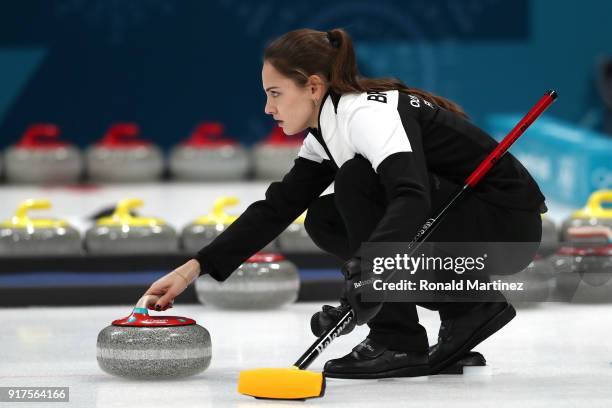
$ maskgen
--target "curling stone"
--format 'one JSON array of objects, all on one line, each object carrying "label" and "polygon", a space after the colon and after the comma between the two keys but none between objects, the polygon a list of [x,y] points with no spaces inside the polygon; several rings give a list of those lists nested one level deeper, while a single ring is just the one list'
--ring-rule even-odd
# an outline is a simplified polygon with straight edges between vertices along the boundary
[{"label": "curling stone", "polygon": [[223,309],[239,309],[243,310],[279,308],[296,300],[300,285],[300,281],[297,269],[293,264],[280,255],[267,253],[258,253],[250,258],[244,263],[224,282],[218,282],[208,275],[204,275],[196,280],[195,288],[199,302]]},{"label": "curling stone", "polygon": [[280,251],[285,252],[312,253],[317,252],[321,252],[321,248],[317,247],[308,234],[304,226],[306,213],[304,213],[288,226],[287,229],[280,234],[277,240],[277,244]]},{"label": "curling stone", "polygon": [[55,219],[30,218],[27,213],[31,210],[39,210],[52,208],[49,200],[37,200],[29,199],[22,203],[18,208],[14,216],[9,220],[0,222],[0,256],[30,256],[43,255],[47,256],[80,254],[82,251],[80,232],[68,224],[65,220]]},{"label": "curling stone", "polygon": [[294,161],[297,157],[303,141],[303,133],[290,137],[286,135],[280,127],[275,127],[267,139],[257,144],[253,149],[253,160],[255,175],[257,179],[272,180],[280,180],[292,167]]},{"label": "curling stone", "polygon": [[221,123],[212,122],[200,124],[188,140],[177,146],[171,152],[169,162],[170,171],[174,178],[184,180],[215,181],[241,180],[246,177],[250,167],[250,159],[245,148],[234,140],[223,136],[224,128]]},{"label": "curling stone", "polygon": [[212,355],[210,334],[205,328],[197,324],[195,320],[189,318],[176,316],[149,316],[147,307],[159,299],[155,296],[148,295],[141,298],[129,316],[115,321],[100,332],[97,339],[97,360],[101,369],[109,374],[136,379],[159,379],[184,377],[197,374],[209,367]]},{"label": "curling stone", "polygon": [[183,249],[189,252],[195,252],[201,249],[210,243],[230,225],[238,216],[227,214],[225,211],[225,207],[237,205],[239,201],[236,197],[228,197],[224,196],[215,200],[212,212],[208,215],[199,217],[193,222],[184,228],[181,235]]},{"label": "curling stone", "polygon": [[[234,197],[223,196],[215,200],[212,212],[207,215],[198,218],[184,228],[181,235],[182,246],[186,252],[196,252],[209,244],[229,226],[233,222],[239,217],[225,213],[225,207],[236,206],[239,202],[238,198]],[[262,251],[274,251],[276,242],[272,241]]]},{"label": "curling stone", "polygon": [[538,250],[539,254],[545,257],[554,253],[558,249],[559,245],[559,233],[555,224],[552,220],[544,215],[542,215],[542,234],[540,246]]},{"label": "curling stone", "polygon": [[551,264],[541,254],[536,254],[532,262],[523,271],[511,275],[493,276],[492,280],[501,280],[507,283],[517,283],[517,288],[521,287],[523,290],[502,290],[503,295],[513,304],[522,306],[533,305],[550,300],[555,283],[555,273]]},{"label": "curling stone", "polygon": [[589,226],[606,226],[612,228],[612,208],[605,208],[602,203],[612,204],[612,190],[601,190],[593,193],[589,198],[585,207],[582,209],[575,212],[567,219],[563,223],[561,227],[561,237],[562,241],[569,241],[568,229],[572,227]]},{"label": "curling stone", "polygon": [[140,129],[136,123],[116,123],[111,126],[101,141],[87,149],[86,156],[87,171],[91,180],[101,182],[136,182],[153,181],[159,179],[162,173],[164,166],[163,156],[161,150],[150,142],[139,138]]},{"label": "curling stone", "polygon": [[145,203],[140,199],[132,198],[120,201],[111,216],[99,218],[95,225],[86,231],[85,240],[85,245],[88,252],[96,254],[124,254],[171,253],[178,251],[178,238],[175,230],[162,219],[134,216],[130,212],[133,208],[140,207]]},{"label": "curling stone", "polygon": [[78,181],[82,171],[82,159],[80,151],[69,143],[58,139],[60,132],[58,126],[51,124],[33,124],[28,127],[18,143],[8,148],[5,155],[6,180],[12,183],[66,183]]},{"label": "curling stone", "polygon": [[557,274],[556,287],[556,296],[559,300],[579,303],[612,302],[612,228],[601,226],[590,227],[582,226],[568,228],[569,241],[564,244],[550,260]]}]

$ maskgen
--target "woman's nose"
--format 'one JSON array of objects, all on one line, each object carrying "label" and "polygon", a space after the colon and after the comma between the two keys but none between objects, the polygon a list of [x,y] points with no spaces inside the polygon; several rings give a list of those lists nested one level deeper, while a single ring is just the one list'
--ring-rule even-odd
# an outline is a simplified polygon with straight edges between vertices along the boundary
[{"label": "woman's nose", "polygon": [[272,104],[271,104],[268,102],[267,101],[264,109],[266,114],[271,115],[272,115],[275,113],[275,109]]}]

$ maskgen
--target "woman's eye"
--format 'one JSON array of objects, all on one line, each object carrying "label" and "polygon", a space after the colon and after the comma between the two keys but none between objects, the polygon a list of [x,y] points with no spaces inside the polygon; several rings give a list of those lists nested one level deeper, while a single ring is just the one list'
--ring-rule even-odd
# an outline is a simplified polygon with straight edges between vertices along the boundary
[{"label": "woman's eye", "polygon": [[279,96],[279,93],[275,91],[271,91],[270,93],[272,97],[276,97]]}]

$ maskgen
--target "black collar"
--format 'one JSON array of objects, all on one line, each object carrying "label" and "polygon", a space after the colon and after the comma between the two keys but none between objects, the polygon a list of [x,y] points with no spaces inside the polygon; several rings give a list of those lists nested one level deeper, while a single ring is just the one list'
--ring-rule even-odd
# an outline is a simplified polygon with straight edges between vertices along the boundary
[{"label": "black collar", "polygon": [[329,89],[324,96],[320,105],[318,115],[317,121],[318,125],[318,129],[316,128],[307,128],[313,135],[321,136],[321,130],[320,132],[321,126],[320,118],[322,111],[323,107],[328,97],[331,99],[334,109],[334,113],[338,114],[337,113],[339,102],[342,95],[337,93],[330,89]]},{"label": "black collar", "polygon": [[339,106],[340,99],[342,95],[337,93],[332,90],[329,90],[328,93],[332,101],[332,103],[334,107],[334,111],[337,115],[338,104]]},{"label": "black collar", "polygon": [[308,128],[309,132],[312,133],[315,138],[324,149],[334,167],[337,169],[338,167],[329,150],[323,139],[320,118],[323,107],[329,95],[331,100],[334,107],[334,111],[337,115],[337,109],[341,95],[334,92],[330,89],[323,98],[319,108],[318,116],[317,120],[318,128]]}]

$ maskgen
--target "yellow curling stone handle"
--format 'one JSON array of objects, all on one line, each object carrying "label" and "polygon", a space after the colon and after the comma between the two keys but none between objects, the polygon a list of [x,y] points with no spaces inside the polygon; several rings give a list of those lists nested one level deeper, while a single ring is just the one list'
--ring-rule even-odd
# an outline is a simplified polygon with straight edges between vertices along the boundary
[{"label": "yellow curling stone handle", "polygon": [[131,216],[130,210],[141,207],[145,204],[142,199],[134,198],[120,200],[112,216],[100,218],[96,224],[100,226],[123,226],[140,227],[165,225],[166,223],[163,219],[150,217]]},{"label": "yellow curling stone handle", "polygon": [[238,217],[238,216],[227,214],[224,208],[237,205],[239,201],[237,197],[229,196],[222,196],[215,200],[212,212],[205,216],[199,217],[194,221],[194,224],[205,225],[214,225],[221,224],[228,225],[235,221]]},{"label": "yellow curling stone handle", "polygon": [[28,217],[28,212],[31,210],[45,210],[51,208],[51,203],[49,200],[29,199],[20,204],[15,214],[11,219],[1,222],[0,226],[7,228],[55,228],[68,226],[68,224],[65,220],[55,219],[33,218]]},{"label": "yellow curling stone handle", "polygon": [[576,211],[572,214],[572,218],[599,218],[612,219],[612,209],[601,207],[603,202],[612,203],[612,190],[601,190],[593,193],[589,198],[586,205],[583,209]]}]

